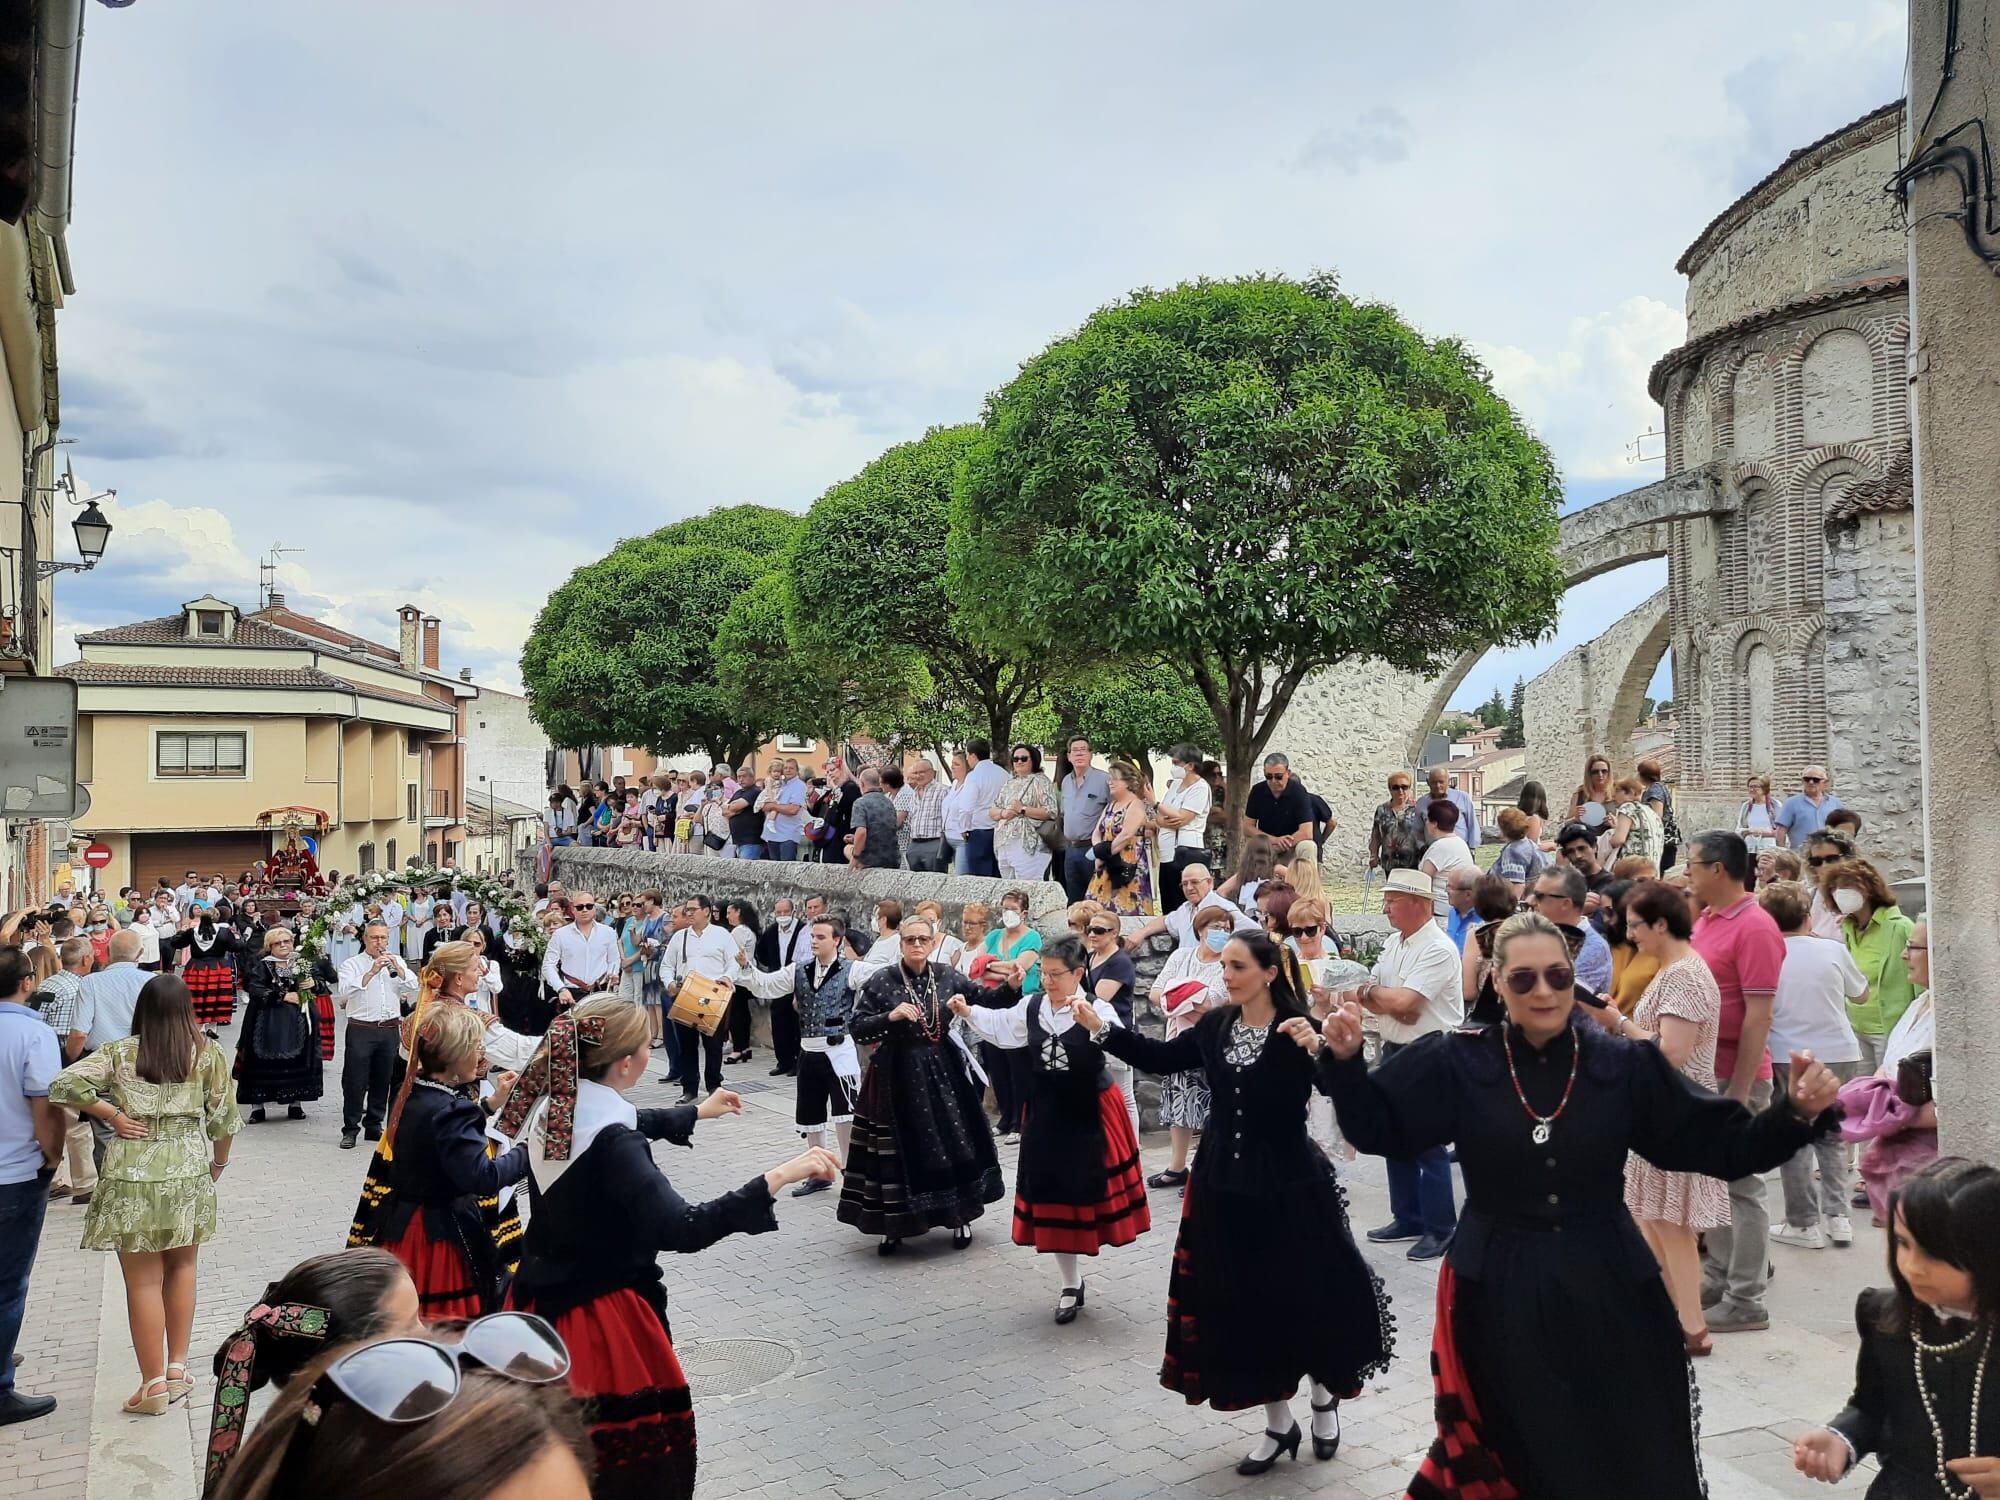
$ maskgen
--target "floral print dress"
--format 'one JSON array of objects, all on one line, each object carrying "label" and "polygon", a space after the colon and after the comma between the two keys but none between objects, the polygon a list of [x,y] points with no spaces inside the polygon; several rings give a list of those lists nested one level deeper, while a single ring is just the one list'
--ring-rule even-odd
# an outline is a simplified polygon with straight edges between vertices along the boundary
[{"label": "floral print dress", "polygon": [[205,1040],[189,1078],[177,1083],[148,1083],[136,1070],[137,1037],[110,1042],[62,1071],[49,1087],[50,1102],[78,1111],[103,1099],[149,1129],[146,1139],[114,1138],[108,1145],[84,1225],[82,1248],[131,1252],[156,1252],[204,1243],[214,1235],[217,1224],[216,1192],[210,1174],[211,1142],[236,1134],[242,1125],[228,1059],[217,1043]]},{"label": "floral print dress", "polygon": [[1122,805],[1114,802],[1105,806],[1094,831],[1093,843],[1118,842],[1135,826],[1138,831],[1137,841],[1121,855],[1134,868],[1131,880],[1114,887],[1106,871],[1100,870],[1091,880],[1087,895],[1118,915],[1158,915],[1154,834],[1146,827],[1147,809],[1142,800],[1135,798]]}]

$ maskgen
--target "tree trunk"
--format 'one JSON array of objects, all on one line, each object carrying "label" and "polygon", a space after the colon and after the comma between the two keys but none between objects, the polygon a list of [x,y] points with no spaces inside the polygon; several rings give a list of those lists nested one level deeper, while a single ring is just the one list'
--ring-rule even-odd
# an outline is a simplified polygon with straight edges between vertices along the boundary
[{"label": "tree trunk", "polygon": [[1243,817],[1252,782],[1252,771],[1256,754],[1251,735],[1237,726],[1218,726],[1224,736],[1223,745],[1225,788],[1223,808],[1227,856],[1225,868],[1217,872],[1218,881],[1234,871],[1240,866],[1247,840],[1242,832]]}]

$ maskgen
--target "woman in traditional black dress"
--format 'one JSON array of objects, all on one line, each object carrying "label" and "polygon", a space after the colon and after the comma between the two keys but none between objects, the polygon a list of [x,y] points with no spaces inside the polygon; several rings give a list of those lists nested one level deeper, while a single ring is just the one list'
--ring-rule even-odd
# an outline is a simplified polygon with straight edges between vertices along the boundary
[{"label": "woman in traditional black dress", "polygon": [[1104,1050],[1079,1018],[1086,1009],[1110,1026],[1122,1024],[1110,1000],[1095,1005],[1079,992],[1087,961],[1082,942],[1067,936],[1042,949],[1039,964],[1044,989],[1005,1009],[972,1006],[962,995],[949,1001],[950,1009],[996,1047],[1028,1050],[1030,1078],[1016,1184],[1013,1242],[1053,1256],[1061,1287],[1053,1319],[1060,1325],[1074,1321],[1086,1299],[1078,1256],[1096,1256],[1101,1248],[1129,1244],[1152,1226],[1146,1188],[1123,1093],[1104,1065]]},{"label": "woman in traditional black dress", "polygon": [[[1704,1493],[1698,1465],[1693,1380],[1680,1323],[1656,1261],[1624,1204],[1628,1151],[1661,1168],[1731,1179],[1770,1171],[1832,1124],[1838,1080],[1806,1053],[1792,1056],[1790,1093],[1757,1115],[1733,1100],[1698,1091],[1652,1043],[1607,1034],[1623,1017],[1608,1008],[1606,1025],[1573,1025],[1574,968],[1565,936],[1544,917],[1526,912],[1503,922],[1494,942],[1494,967],[1508,1019],[1490,1028],[1425,1036],[1370,1073],[1360,1058],[1361,1012],[1351,1001],[1339,1004],[1325,1022],[1321,1074],[1346,1138],[1364,1152],[1397,1159],[1456,1142],[1467,1199],[1440,1281],[1432,1347],[1438,1435],[1408,1492],[1412,1500],[1472,1494],[1494,1500],[1595,1500],[1613,1490],[1625,1500],[1695,1500]],[[1604,1421],[1606,1392],[1641,1420]]]},{"label": "woman in traditional black dress", "polygon": [[857,1104],[837,1218],[868,1233],[883,1236],[878,1253],[895,1254],[902,1240],[934,1228],[952,1228],[954,1249],[971,1244],[970,1223],[1006,1193],[994,1141],[982,1107],[983,1086],[967,1047],[952,1030],[948,1002],[959,994],[978,1005],[1012,1005],[1019,991],[981,988],[957,970],[925,960],[937,934],[932,919],[913,915],[898,927],[901,960],[872,976],[862,988],[850,1026],[850,1036],[859,1044],[879,1043],[866,1068]]},{"label": "woman in traditional black dress", "polygon": [[263,952],[245,976],[249,999],[236,1051],[235,1070],[239,1104],[251,1106],[250,1123],[264,1123],[267,1104],[285,1104],[289,1119],[304,1119],[303,1103],[322,1098],[324,1065],[316,996],[329,993],[336,980],[324,960],[310,970],[295,957],[295,938],[289,927],[268,928],[263,941]]},{"label": "woman in traditional black dress", "polygon": [[188,956],[181,975],[188,987],[197,1023],[211,1040],[233,1018],[239,983],[239,939],[233,928],[208,906],[198,904],[192,915],[184,919],[182,929],[161,941],[163,963],[171,965],[172,955],[185,949]]},{"label": "woman in traditional black dress", "polygon": [[787,1184],[834,1175],[839,1161],[816,1147],[708,1203],[687,1203],[652,1161],[650,1142],[663,1139],[687,1146],[697,1121],[741,1111],[739,1096],[720,1089],[698,1106],[639,1110],[622,1093],[643,1078],[651,1061],[651,1023],[642,1007],[608,996],[586,1001],[556,1019],[498,1122],[503,1133],[525,1138],[531,1151],[534,1209],[508,1305],[548,1318],[570,1350],[569,1386],[589,1427],[595,1459],[594,1500],[690,1500],[696,1471],[695,1428],[688,1383],[674,1349],[658,1258],[662,1252],[696,1253],[730,1234],[774,1231],[776,1193]]},{"label": "woman in traditional black dress", "polygon": [[[1237,1468],[1241,1474],[1262,1474],[1287,1450],[1296,1459],[1302,1435],[1289,1406],[1302,1379],[1311,1382],[1313,1452],[1330,1459],[1340,1444],[1339,1401],[1360,1395],[1369,1374],[1387,1367],[1394,1327],[1382,1284],[1355,1245],[1334,1167],[1308,1136],[1306,1115],[1319,1039],[1288,979],[1287,958],[1268,934],[1244,932],[1224,947],[1222,981],[1231,1001],[1168,1042],[1101,1025],[1094,1013],[1078,1013],[1108,1052],[1157,1075],[1200,1069],[1212,1091],[1211,1114],[1192,1166],[1169,1280],[1167,1340],[1160,1381],[1192,1404],[1206,1402],[1217,1411],[1264,1410],[1265,1436]],[[1288,1275],[1279,1299],[1269,1278],[1282,1268],[1308,1268],[1303,1276]]]}]

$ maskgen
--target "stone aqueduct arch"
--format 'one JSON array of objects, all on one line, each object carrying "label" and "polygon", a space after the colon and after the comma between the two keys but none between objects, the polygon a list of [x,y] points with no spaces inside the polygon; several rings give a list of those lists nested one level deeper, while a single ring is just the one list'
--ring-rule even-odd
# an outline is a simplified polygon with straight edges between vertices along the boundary
[{"label": "stone aqueduct arch", "polygon": [[[1675,522],[1729,514],[1741,508],[1743,498],[1725,463],[1713,461],[1564,515],[1559,524],[1558,553],[1564,564],[1566,587],[1572,587],[1619,567],[1666,556]],[[1664,608],[1622,673],[1607,732],[1612,735],[1637,723],[1645,689],[1671,641],[1671,620]],[[1434,685],[1406,739],[1408,763],[1417,764],[1425,737],[1470,671],[1485,654],[1484,649],[1466,653]]]}]

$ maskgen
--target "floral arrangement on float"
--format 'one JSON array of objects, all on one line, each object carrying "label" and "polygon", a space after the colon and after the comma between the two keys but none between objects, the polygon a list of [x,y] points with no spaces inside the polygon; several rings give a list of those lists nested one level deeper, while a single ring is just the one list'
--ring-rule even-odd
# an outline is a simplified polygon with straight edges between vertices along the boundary
[{"label": "floral arrangement on float", "polygon": [[326,954],[335,921],[352,906],[418,891],[441,897],[460,892],[490,913],[499,913],[503,936],[512,940],[513,947],[543,955],[548,940],[523,893],[492,878],[426,864],[357,877],[344,881],[327,896],[299,939],[298,956],[308,966]]}]

